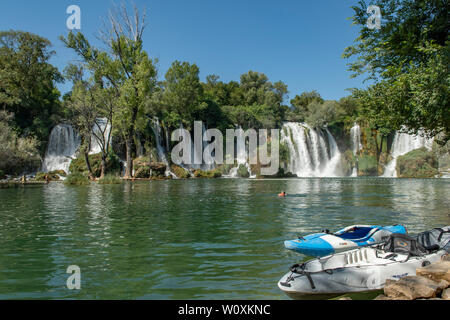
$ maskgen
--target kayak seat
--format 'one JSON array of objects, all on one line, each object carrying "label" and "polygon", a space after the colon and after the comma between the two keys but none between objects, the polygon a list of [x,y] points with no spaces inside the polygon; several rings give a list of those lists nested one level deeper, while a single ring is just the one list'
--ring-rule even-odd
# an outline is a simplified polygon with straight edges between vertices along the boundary
[{"label": "kayak seat", "polygon": [[357,227],[349,231],[345,232],[341,234],[335,234],[335,236],[337,236],[343,239],[350,240],[355,242],[359,242],[367,240],[370,236],[372,236],[375,232],[379,230],[378,228],[366,227]]}]

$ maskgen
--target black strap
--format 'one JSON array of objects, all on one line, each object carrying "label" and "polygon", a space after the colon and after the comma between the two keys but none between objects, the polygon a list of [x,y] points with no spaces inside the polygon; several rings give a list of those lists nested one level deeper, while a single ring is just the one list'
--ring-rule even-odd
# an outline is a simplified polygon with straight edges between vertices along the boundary
[{"label": "black strap", "polygon": [[404,263],[408,261],[411,256],[411,253],[408,253],[406,260],[405,260],[400,263]]},{"label": "black strap", "polygon": [[310,273],[308,272],[304,272],[304,273],[309,281],[312,289],[315,289],[315,286]]},{"label": "black strap", "polygon": [[305,269],[305,263],[300,264],[302,265],[296,264],[295,263],[292,267],[291,265],[290,272],[291,270],[292,274],[287,280],[286,283],[287,283],[294,278],[291,276],[295,273],[296,274],[305,275],[310,283],[312,289],[315,289],[315,285],[312,279],[311,274],[310,272],[307,272],[303,269]]},{"label": "black strap", "polygon": [[385,257],[383,258],[385,259],[389,259],[394,258],[398,255],[396,253],[392,253],[390,254]]},{"label": "black strap", "polygon": [[450,230],[448,230],[446,231],[441,228],[435,228],[440,231],[440,233],[438,237],[437,241],[440,242],[444,233],[450,233]]}]

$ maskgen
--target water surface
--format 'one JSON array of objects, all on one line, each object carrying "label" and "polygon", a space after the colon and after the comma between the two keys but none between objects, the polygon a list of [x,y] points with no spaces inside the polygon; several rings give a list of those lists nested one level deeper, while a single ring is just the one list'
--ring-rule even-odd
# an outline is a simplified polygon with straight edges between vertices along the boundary
[{"label": "water surface", "polygon": [[[253,180],[237,179],[202,179],[125,183],[118,185],[93,185],[86,187],[69,187],[59,183],[6,189],[0,189],[0,299],[38,298],[43,299],[288,299],[277,287],[277,282],[293,263],[301,261],[306,257],[284,249],[282,241],[325,229],[335,230],[353,224],[404,224],[410,233],[450,224],[450,181],[446,179],[407,179],[351,178]],[[78,265],[81,269],[81,290],[68,290],[66,285],[68,265]],[[288,192],[287,198],[278,198],[277,194],[282,191]]]}]

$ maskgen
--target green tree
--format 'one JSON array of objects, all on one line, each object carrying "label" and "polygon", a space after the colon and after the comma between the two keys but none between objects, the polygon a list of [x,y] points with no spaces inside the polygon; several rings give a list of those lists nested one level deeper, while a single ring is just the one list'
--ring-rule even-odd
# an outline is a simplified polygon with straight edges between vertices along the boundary
[{"label": "green tree", "polygon": [[26,172],[32,172],[38,169],[41,164],[41,162],[38,150],[38,141],[33,137],[19,137],[11,124],[13,121],[14,116],[12,113],[2,110],[0,114],[0,171],[4,173],[14,175]]},{"label": "green tree", "polygon": [[80,81],[75,82],[70,97],[66,98],[65,105],[67,112],[68,118],[72,124],[77,130],[81,138],[81,144],[80,151],[84,156],[90,179],[94,181],[95,177],[89,160],[89,152],[91,148],[92,140],[92,133],[94,129],[96,119],[100,116],[96,106],[98,99],[97,95],[99,89],[92,86],[86,81],[78,80]]},{"label": "green tree", "polygon": [[126,165],[125,178],[131,178],[133,170],[133,152],[135,147],[134,142],[136,131],[147,126],[148,118],[144,116],[148,102],[156,88],[157,71],[154,62],[143,48],[143,33],[145,29],[145,13],[141,15],[136,6],[132,16],[128,11],[124,4],[109,15],[109,21],[110,27],[102,32],[102,37],[109,50],[103,51],[92,47],[82,33],[75,34],[71,32],[66,38],[61,38],[67,47],[75,50],[82,58],[86,66],[92,73],[96,82],[104,88],[109,88],[114,91],[117,96],[117,102],[120,106],[116,111],[113,118],[114,132],[120,136],[125,141],[126,155]]},{"label": "green tree", "polygon": [[323,127],[329,125],[338,120],[338,119],[342,114],[339,104],[335,101],[327,100],[329,101],[319,102],[318,100],[314,100],[308,105],[305,120],[307,123],[313,127]]},{"label": "green tree", "polygon": [[51,44],[49,40],[28,32],[16,31],[0,31],[0,106],[5,110],[14,114],[14,123],[19,129],[20,134],[33,135],[37,137],[39,141],[47,141],[51,128],[55,121],[55,115],[59,113],[60,107],[59,98],[60,94],[54,85],[64,80],[56,68],[49,63],[50,58],[55,54],[50,48]]},{"label": "green tree", "polygon": [[365,73],[376,82],[365,92],[358,92],[365,102],[373,107],[373,111],[365,108],[367,117],[372,117],[371,121],[382,127],[417,134],[423,130],[429,136],[439,135],[443,139],[435,140],[443,144],[450,139],[449,90],[449,72],[448,7],[447,0],[407,0],[403,1],[391,0],[380,0],[369,2],[380,7],[382,16],[381,30],[371,30],[366,26],[368,1],[360,1],[358,6],[353,7],[354,11],[353,23],[361,26],[360,36],[356,40],[354,45],[347,48],[342,56],[346,58],[357,57],[356,61],[349,63],[349,68],[355,76]]},{"label": "green tree", "polygon": [[191,64],[187,62],[183,62],[175,61],[168,70],[165,76],[164,89],[162,100],[169,119],[173,119],[170,123],[171,127],[179,127],[180,123],[174,123],[173,120],[177,121],[181,120],[185,128],[190,129],[196,119],[196,116],[208,106],[202,100],[203,92],[203,88],[200,82],[199,75],[199,69],[196,64]]},{"label": "green tree", "polygon": [[319,104],[323,103],[324,101],[321,96],[317,91],[314,90],[310,92],[304,92],[300,95],[296,95],[290,102],[292,107],[291,120],[302,122],[300,121],[304,121],[308,113],[308,107],[311,103],[316,102]]}]

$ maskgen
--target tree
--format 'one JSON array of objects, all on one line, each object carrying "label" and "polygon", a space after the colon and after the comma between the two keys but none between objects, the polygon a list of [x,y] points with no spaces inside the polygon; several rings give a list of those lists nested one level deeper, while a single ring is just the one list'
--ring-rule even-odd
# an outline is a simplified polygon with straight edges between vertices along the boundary
[{"label": "tree", "polygon": [[399,1],[395,0],[379,0],[370,3],[380,6],[383,22],[380,30],[374,31],[365,26],[367,17],[366,11],[368,4],[364,1],[360,1],[358,6],[353,7],[355,12],[353,22],[362,26],[359,37],[355,40],[356,44],[347,48],[344,53],[344,58],[357,57],[356,61],[349,64],[349,68],[355,76],[368,72],[368,78],[376,82],[365,92],[360,91],[358,95],[364,99],[365,103],[374,107],[373,111],[367,110],[367,116],[372,117],[375,124],[383,123],[382,127],[388,127],[414,134],[424,132],[429,136],[439,135],[438,143],[445,144],[450,138],[449,91],[450,78],[448,70],[449,64],[448,15],[448,6],[446,0],[432,0],[428,1],[412,0]]},{"label": "tree", "polygon": [[323,127],[328,125],[337,120],[342,113],[341,112],[339,104],[335,101],[328,100],[328,101],[321,102],[317,100],[313,100],[307,107],[308,110],[306,114],[305,121],[313,127]]},{"label": "tree", "polygon": [[[172,118],[182,121],[186,129],[190,129],[196,119],[195,118],[207,105],[202,101],[203,89],[199,77],[199,69],[196,64],[191,64],[187,62],[174,61],[165,76],[163,99],[163,103],[168,114],[175,114],[179,117],[172,116]],[[179,127],[180,123],[169,123],[173,127]]]},{"label": "tree", "polygon": [[81,142],[80,152],[84,155],[86,166],[88,170],[90,180],[96,180],[90,164],[89,157],[89,153],[92,143],[92,133],[94,129],[95,122],[99,115],[96,106],[97,94],[96,89],[84,81],[77,81],[74,85],[71,95],[65,102],[65,107],[67,108],[70,121],[80,134]]},{"label": "tree", "polygon": [[14,114],[14,123],[20,130],[19,134],[35,135],[39,141],[47,141],[53,123],[54,117],[59,111],[59,93],[54,84],[64,81],[57,68],[49,63],[50,58],[54,55],[54,51],[50,50],[51,42],[46,39],[31,33],[19,31],[5,31],[0,33],[0,106],[5,110]]},{"label": "tree", "polygon": [[[349,63],[350,70],[354,72],[353,77],[367,72],[372,79],[389,77],[389,71],[393,66],[398,67],[400,72],[407,72],[411,67],[427,61],[429,57],[421,50],[427,42],[443,47],[447,45],[448,37],[448,0],[405,0],[401,1],[395,0],[378,0],[372,1],[360,0],[357,6],[351,7],[354,11],[353,24],[361,26],[360,36],[356,39],[355,44],[346,48],[343,55],[346,58],[357,57],[356,61]],[[376,5],[380,8],[382,17],[382,24],[380,29],[375,31],[368,28],[367,23],[368,16],[367,11],[369,4]]]},{"label": "tree", "polygon": [[82,57],[85,64],[91,71],[96,82],[101,84],[103,88],[107,87],[114,91],[117,96],[117,101],[120,106],[114,114],[113,121],[115,132],[124,139],[126,150],[126,165],[125,178],[131,178],[133,170],[133,160],[134,141],[136,130],[147,125],[147,118],[143,116],[146,109],[147,103],[156,87],[156,79],[157,73],[154,62],[143,48],[143,33],[145,29],[145,11],[141,16],[135,5],[132,17],[123,4],[109,14],[109,25],[102,33],[102,37],[110,52],[108,52],[93,48],[84,36],[80,33],[75,34],[71,32],[67,37],[62,39],[66,46],[73,49]]},{"label": "tree", "polygon": [[307,115],[308,111],[308,107],[311,103],[316,102],[319,104],[323,103],[324,101],[321,96],[317,91],[314,90],[310,92],[304,92],[300,95],[296,95],[290,102],[293,110],[292,111],[294,120],[299,121],[304,121]]},{"label": "tree", "polygon": [[34,172],[41,164],[41,162],[38,150],[38,141],[33,137],[19,137],[11,124],[13,121],[14,115],[7,111],[1,110],[0,115],[0,172],[8,174],[20,174],[26,172]]}]

